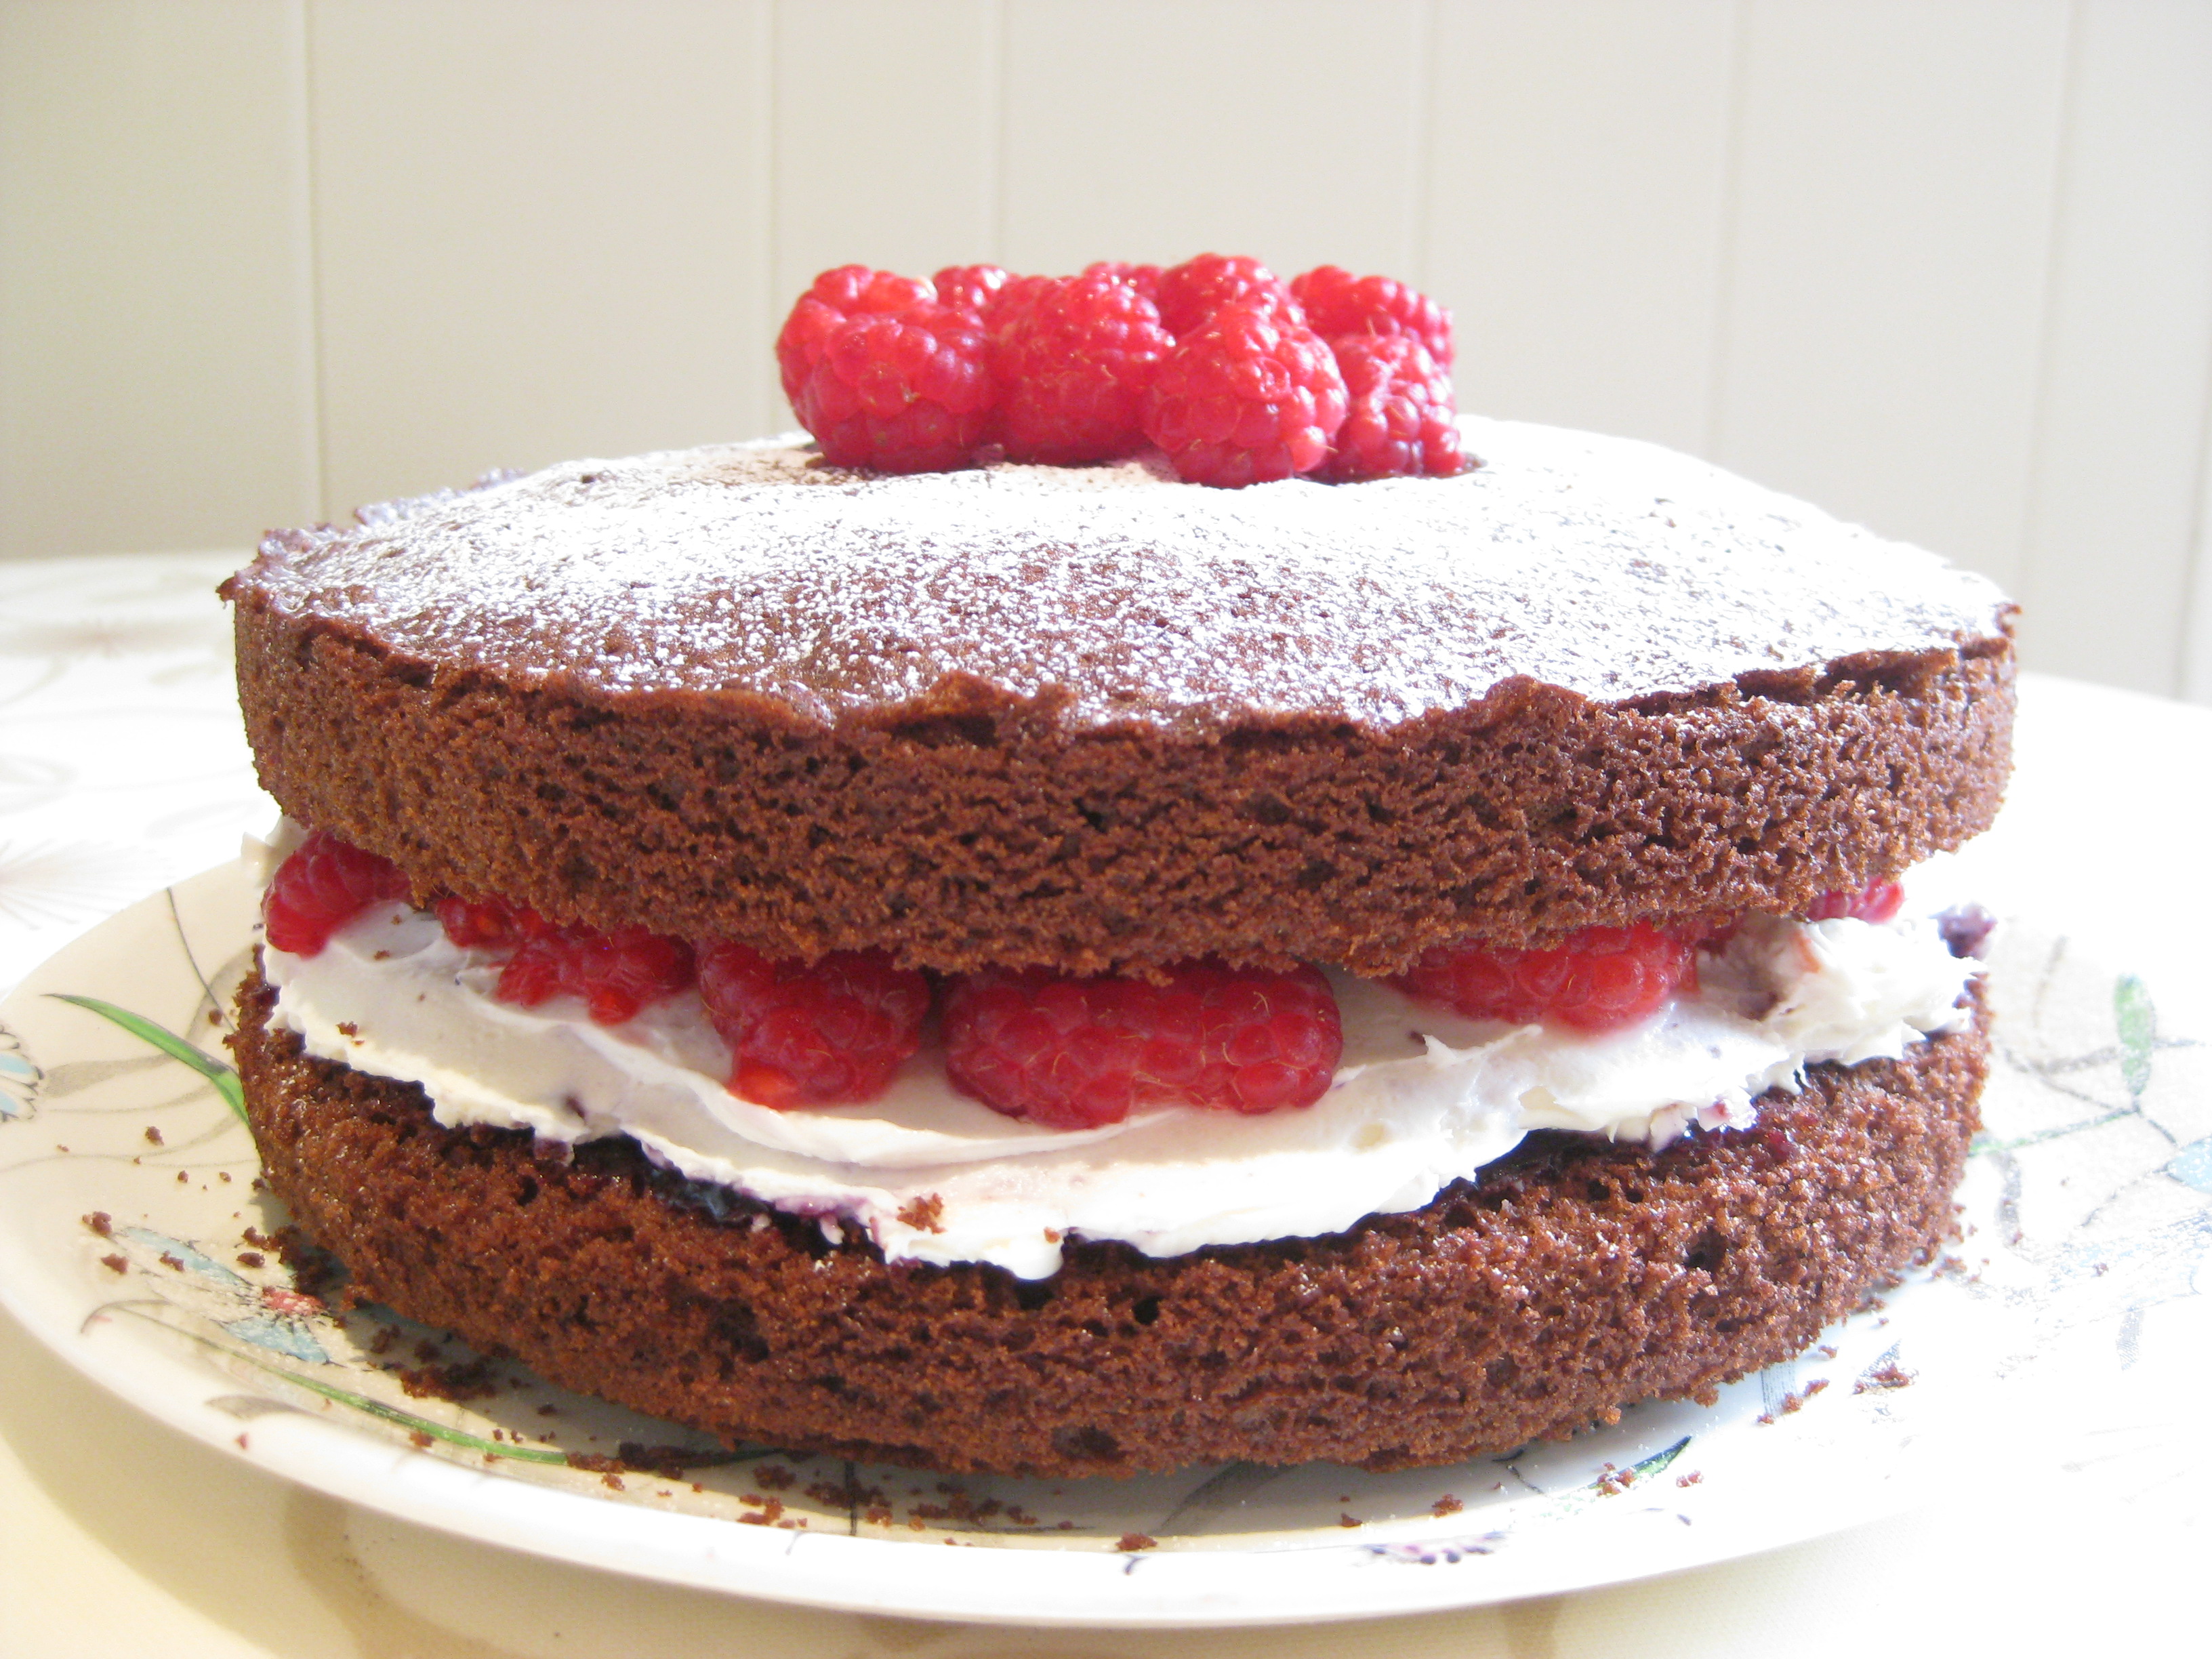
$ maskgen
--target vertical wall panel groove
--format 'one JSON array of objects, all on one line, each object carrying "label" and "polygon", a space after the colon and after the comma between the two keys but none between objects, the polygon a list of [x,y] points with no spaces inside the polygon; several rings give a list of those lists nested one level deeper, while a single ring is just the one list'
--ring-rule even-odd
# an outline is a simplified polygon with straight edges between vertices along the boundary
[{"label": "vertical wall panel groove", "polygon": [[1078,0],[1008,0],[1006,256],[1019,270],[1066,272],[1099,258],[1173,262],[1206,250],[1256,254],[1287,275],[1324,261],[1387,272],[1410,269],[1413,181],[1404,166],[1417,119],[1416,12],[1421,0],[1278,0],[1262,9],[1205,0],[1127,0],[1108,8]]},{"label": "vertical wall panel groove", "polygon": [[2081,0],[2071,64],[2071,123],[2050,262],[2051,291],[2021,578],[2024,655],[2036,665],[2162,694],[2181,690],[2189,612],[2185,597],[2195,544],[2212,338],[2212,11],[2192,0]]},{"label": "vertical wall panel groove", "polygon": [[316,501],[307,453],[315,416],[303,351],[296,64],[289,0],[84,0],[84,3],[0,6],[0,555],[15,556],[247,544],[263,527],[313,517]]},{"label": "vertical wall panel groove", "polygon": [[1734,339],[1731,300],[1741,205],[1741,164],[1749,60],[1748,45],[1752,18],[1752,0],[1736,0],[1729,33],[1729,64],[1718,238],[1712,287],[1711,358],[1700,431],[1704,440],[1698,452],[1710,459],[1719,453]]},{"label": "vertical wall panel groove", "polygon": [[772,337],[763,331],[756,248],[767,204],[759,200],[761,0],[610,8],[584,0],[316,0],[313,76],[330,510],[463,481],[480,470],[746,436],[764,422]]},{"label": "vertical wall panel groove", "polygon": [[1449,0],[1439,14],[1436,155],[1437,215],[1431,227],[1431,284],[1458,311],[1462,405],[1483,411],[1611,431],[1695,450],[1705,435],[1714,347],[1734,9],[1731,1],[1566,0],[1536,7],[1515,0]]},{"label": "vertical wall panel groove", "polygon": [[1734,469],[1986,571],[2008,585],[2018,579],[2064,63],[2066,11],[2061,0],[1867,0],[1845,7],[1810,0],[1755,0],[1748,46],[1741,200],[1731,273],[1729,374],[1715,458]]},{"label": "vertical wall panel groove", "polygon": [[312,483],[311,499],[320,515],[330,498],[330,462],[325,412],[329,400],[323,331],[322,256],[316,200],[313,83],[314,36],[310,0],[290,0],[288,8],[292,53],[292,107],[295,116],[294,141],[298,158],[294,210],[301,228],[294,250],[303,301],[301,311],[303,368],[308,411],[306,464]]}]

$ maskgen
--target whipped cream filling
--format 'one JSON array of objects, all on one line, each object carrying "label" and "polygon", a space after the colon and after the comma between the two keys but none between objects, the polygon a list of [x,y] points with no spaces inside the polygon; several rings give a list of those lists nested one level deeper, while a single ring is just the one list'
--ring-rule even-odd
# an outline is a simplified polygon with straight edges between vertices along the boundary
[{"label": "whipped cream filling", "polygon": [[858,1105],[781,1113],[729,1092],[730,1054],[693,994],[666,1000],[618,1028],[595,1025],[573,998],[526,1010],[495,1000],[498,965],[447,940],[434,915],[389,903],[365,911],[311,959],[266,948],[264,970],[279,992],[274,1019],[319,1056],[422,1086],[441,1125],[524,1128],[558,1143],[625,1133],[681,1174],[821,1220],[826,1233],[863,1228],[892,1261],[996,1263],[1026,1279],[1050,1275],[1069,1236],[1123,1241],[1155,1257],[1220,1244],[1334,1233],[1371,1213],[1415,1210],[1542,1127],[1573,1130],[1661,1146],[1691,1129],[1749,1127],[1760,1093],[1799,1087],[1807,1065],[1903,1055],[1910,1043],[1964,1022],[1959,1000],[1978,964],[1952,956],[1930,916],[1909,915],[1887,925],[1749,917],[1723,949],[1700,955],[1700,989],[1636,1028],[1601,1035],[1464,1018],[1415,1003],[1382,983],[1331,975],[1343,1016],[1345,1054],[1329,1091],[1312,1108],[1255,1117],[1188,1108],[1160,1109],[1089,1131],[1054,1130],[1005,1117],[951,1090],[933,1048],[914,1055],[881,1099]]}]

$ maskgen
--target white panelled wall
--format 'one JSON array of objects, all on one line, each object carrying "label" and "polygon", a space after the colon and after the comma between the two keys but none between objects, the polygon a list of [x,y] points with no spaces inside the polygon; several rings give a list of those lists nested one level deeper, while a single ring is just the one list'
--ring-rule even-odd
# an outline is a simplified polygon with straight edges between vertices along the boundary
[{"label": "white panelled wall", "polygon": [[769,348],[781,314],[816,270],[853,259],[916,271],[977,259],[1062,271],[1101,257],[1169,261],[1206,249],[1258,253],[1286,274],[1325,261],[1412,277],[1457,309],[1464,407],[1641,435],[1687,449],[1991,573],[2022,599],[2030,665],[2212,702],[2212,0],[0,0],[0,555],[246,545],[258,532],[512,465],[743,436],[785,426]]}]

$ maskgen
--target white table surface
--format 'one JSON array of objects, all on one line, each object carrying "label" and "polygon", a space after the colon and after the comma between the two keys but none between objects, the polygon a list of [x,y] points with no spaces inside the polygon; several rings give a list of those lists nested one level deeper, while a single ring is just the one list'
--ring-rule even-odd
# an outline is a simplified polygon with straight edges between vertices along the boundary
[{"label": "white table surface", "polygon": [[[2205,1564],[2212,1536],[2212,1434],[2194,1428],[2203,1373],[2175,1356],[2151,1356],[2120,1399],[2079,1401],[2085,1423],[2058,1465],[2030,1449],[1916,1514],[1735,1562],[1653,1580],[1469,1611],[1297,1630],[1162,1633],[1018,1632],[801,1610],[629,1581],[462,1541],[292,1486],[144,1419],[62,1364],[0,1314],[0,1657],[359,1656],[372,1659],[793,1653],[937,1659],[1027,1656],[1464,1655],[1560,1659],[1600,1655],[2045,1653],[2206,1650]],[[228,627],[210,590],[238,556],[180,553],[0,564],[0,988],[141,893],[232,856],[241,832],[268,822],[230,697]],[[2157,994],[2161,1030],[2212,1038],[2212,711],[2033,676],[2022,688],[2018,773],[1987,868],[1995,908],[2022,908],[2129,962]]]}]

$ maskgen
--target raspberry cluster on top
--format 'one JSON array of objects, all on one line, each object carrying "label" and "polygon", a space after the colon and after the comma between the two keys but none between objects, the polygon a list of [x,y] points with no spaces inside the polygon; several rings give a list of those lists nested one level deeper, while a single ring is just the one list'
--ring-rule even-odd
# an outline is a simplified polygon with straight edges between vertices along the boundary
[{"label": "raspberry cluster on top", "polygon": [[[1099,1127],[1148,1107],[1175,1104],[1255,1115],[1312,1106],[1328,1089],[1344,1048],[1340,1012],[1327,978],[1309,964],[1282,972],[1197,959],[1152,976],[1074,975],[1035,968],[935,976],[897,966],[882,951],[837,951],[813,962],[773,960],[734,940],[690,942],[644,929],[558,926],[507,901],[444,898],[434,906],[447,938],[497,967],[496,999],[532,1009],[564,994],[580,1000],[594,1023],[621,1025],[658,1000],[696,991],[708,1020],[732,1050],[731,1091],[776,1110],[857,1103],[878,1097],[921,1043],[933,1013],[951,1085],[1003,1115],[1057,1128]],[[1502,949],[1469,941],[1431,949],[1389,983],[1417,1000],[1465,1016],[1597,1034],[1637,1025],[1698,988],[1696,954],[1734,933],[1734,921],[1686,929],[1588,927],[1551,949]],[[379,902],[411,902],[408,881],[395,866],[325,831],[313,831],[278,868],[263,901],[266,937],[271,947],[301,957],[319,955],[334,933]],[[1856,892],[1823,894],[1809,918],[1890,921],[1903,902],[1898,884],[1880,880]]]},{"label": "raspberry cluster on top", "polygon": [[1449,312],[1401,282],[1323,265],[1286,283],[1255,258],[1208,253],[1169,268],[1098,261],[1074,276],[1013,276],[991,264],[947,267],[929,282],[853,264],[822,273],[793,307],[775,343],[784,392],[830,462],[891,473],[956,470],[987,456],[1061,466],[1111,462],[1156,446],[1183,481],[1228,488],[1301,476],[1338,483],[1400,476],[1449,476],[1465,469],[1450,375],[1453,350]]}]

